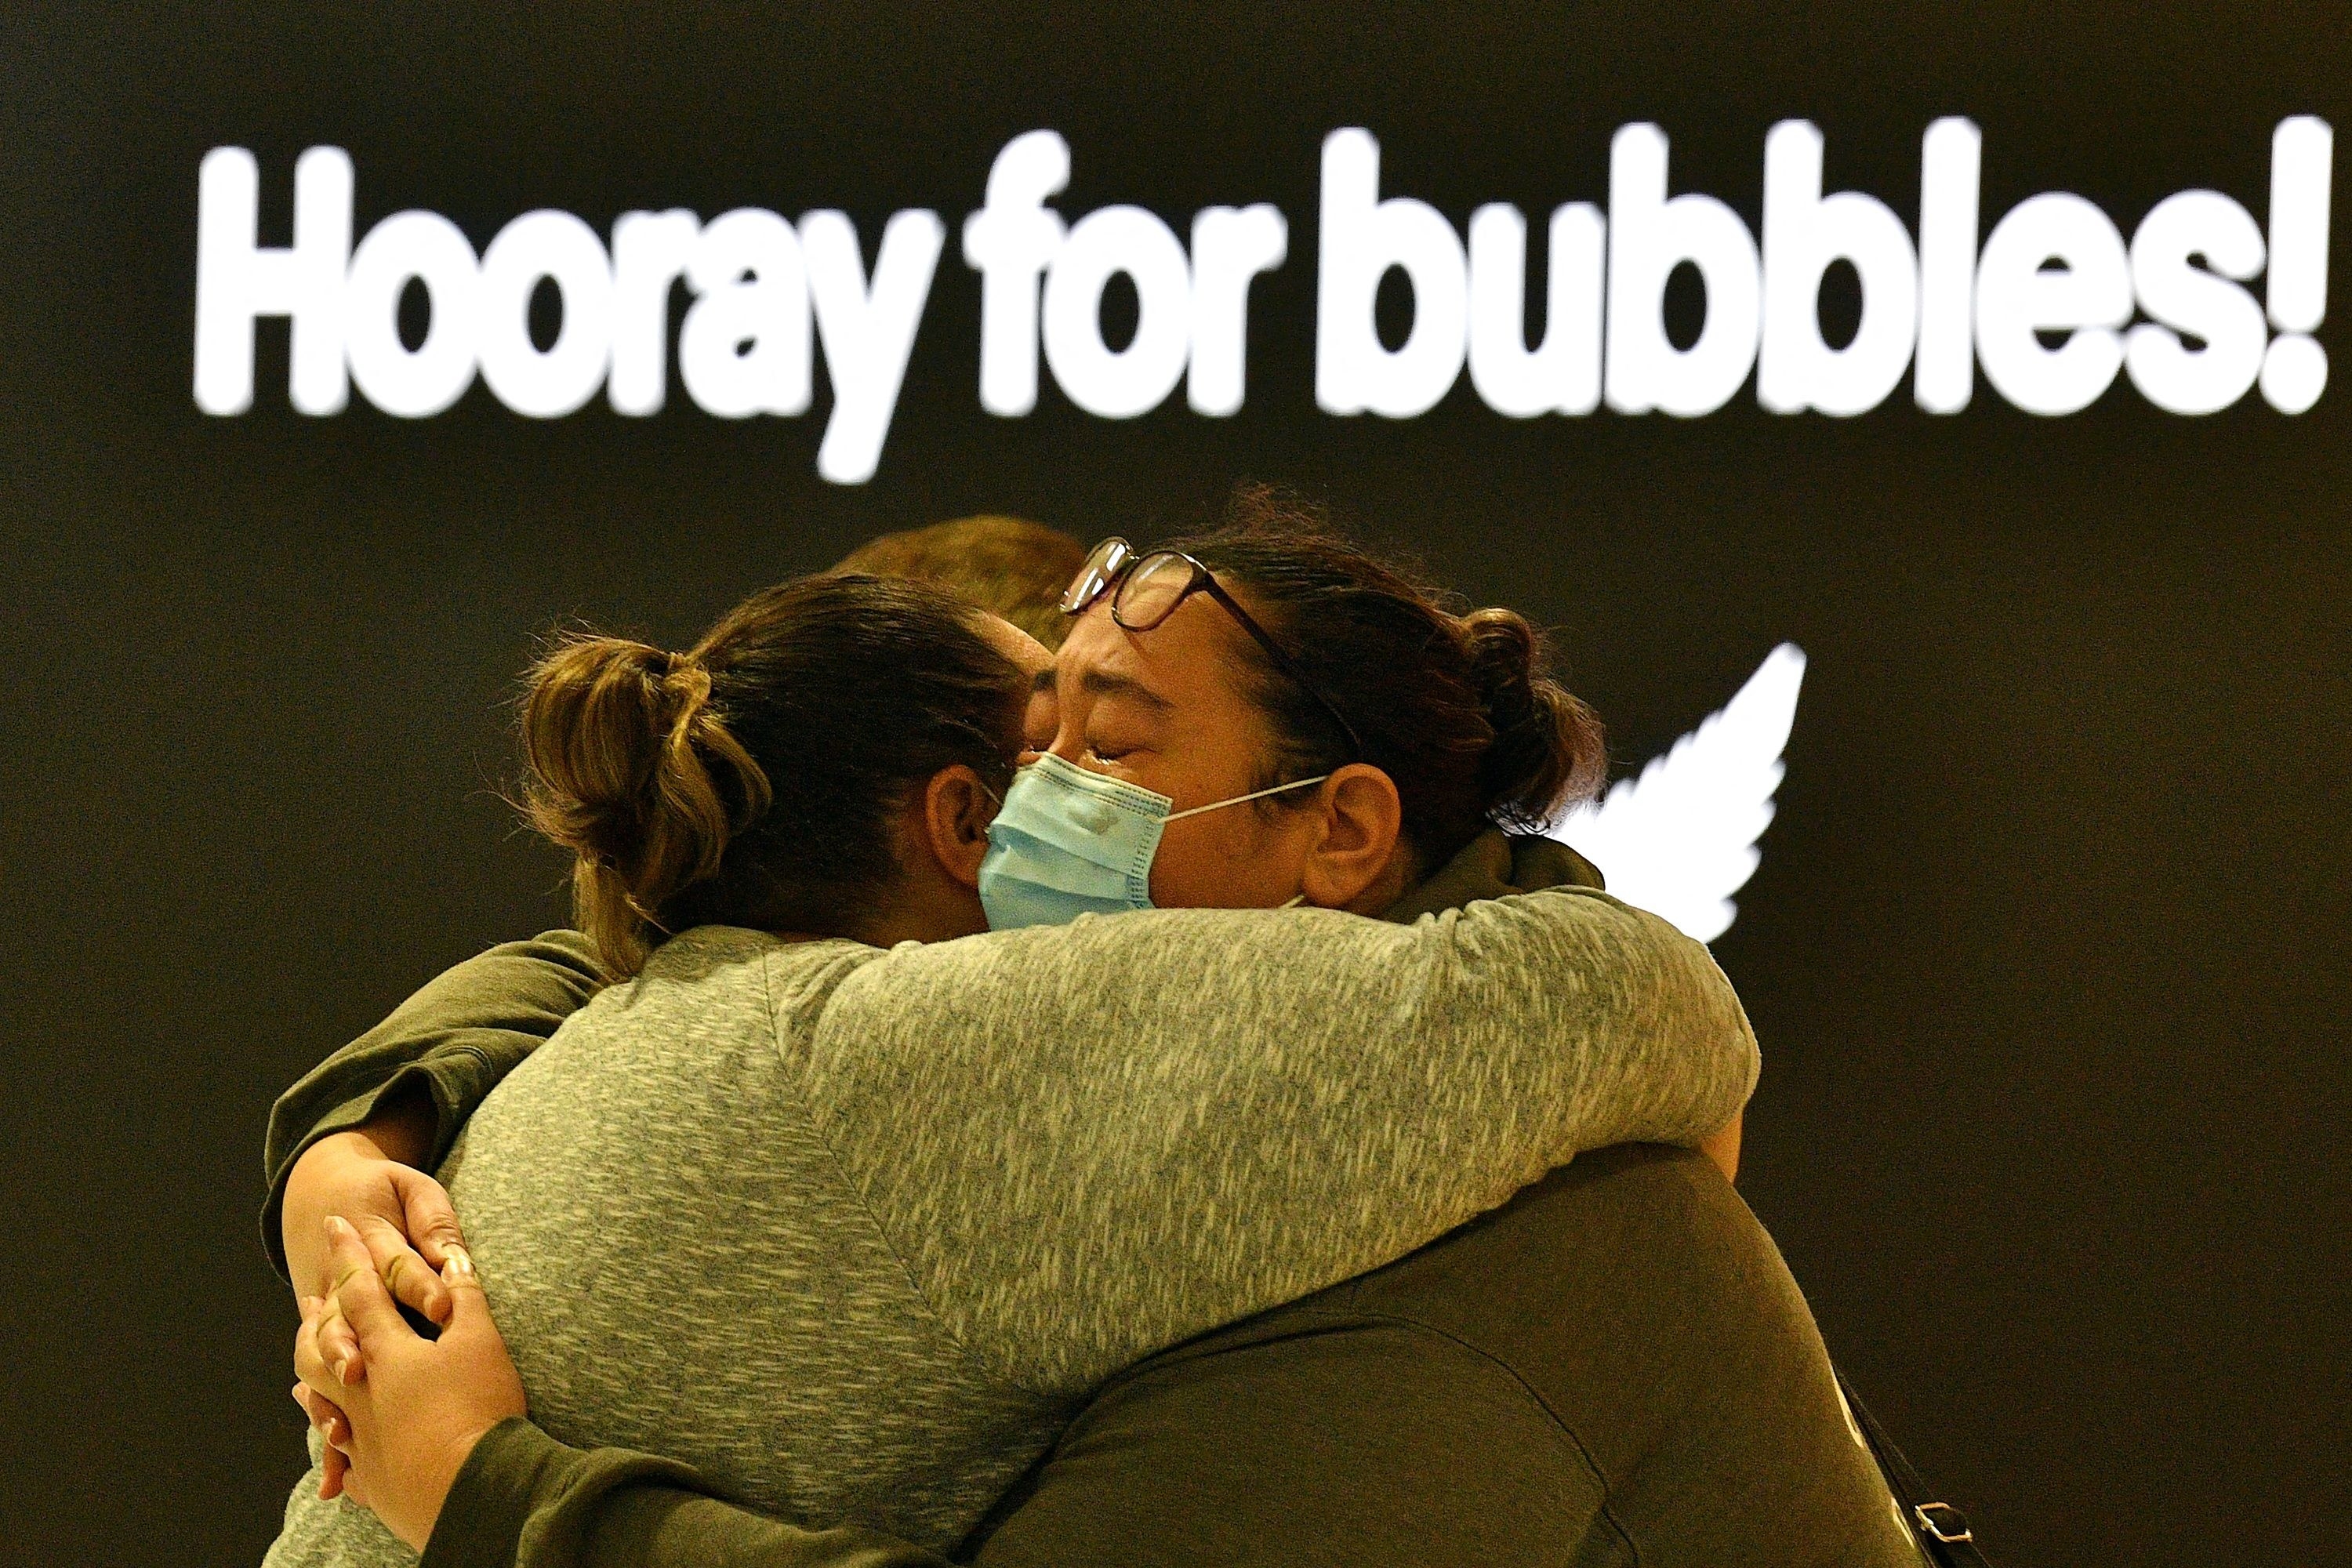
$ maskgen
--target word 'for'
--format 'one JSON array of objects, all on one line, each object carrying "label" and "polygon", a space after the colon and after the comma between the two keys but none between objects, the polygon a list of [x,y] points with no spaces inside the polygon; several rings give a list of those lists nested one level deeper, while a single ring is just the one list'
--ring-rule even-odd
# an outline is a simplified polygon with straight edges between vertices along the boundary
[{"label": "word 'for'", "polygon": [[[1542,333],[1526,332],[1528,221],[1515,205],[1482,205],[1463,231],[1424,201],[1381,194],[1379,144],[1365,129],[1334,131],[1321,150],[1315,395],[1327,413],[1412,417],[1444,398],[1465,369],[1480,400],[1504,416],[1713,412],[1754,377],[1764,409],[1852,416],[1881,405],[1909,371],[1917,405],[1939,415],[1967,407],[1977,371],[2015,407],[2052,416],[2087,407],[2122,374],[2158,408],[2194,416],[2230,407],[2257,385],[2272,407],[2299,415],[2321,395],[2333,132],[2317,117],[2295,116],[2273,133],[2267,232],[2236,199],[2209,189],[2179,191],[2147,211],[2129,240],[2096,205],[2068,192],[2031,195],[1981,233],[1979,130],[1965,118],[1938,119],[1925,132],[1917,231],[1868,194],[1822,191],[1823,136],[1805,121],[1779,122],[1765,138],[1761,242],[1734,209],[1709,195],[1668,195],[1668,139],[1654,124],[1626,124],[1612,141],[1608,207],[1571,201],[1549,214]],[[603,389],[616,413],[645,416],[663,407],[669,377],[669,300],[681,281],[692,297],[676,340],[677,377],[698,407],[724,418],[806,412],[820,347],[833,397],[816,468],[830,481],[859,484],[875,473],[947,234],[937,212],[908,208],[887,220],[869,277],[856,226],[845,213],[627,211],[604,237],[573,214],[542,208],[514,218],[479,253],[455,223],[429,210],[396,212],[352,245],[353,164],[341,148],[312,147],[296,162],[291,246],[257,244],[258,169],[250,152],[222,146],[200,165],[194,396],[205,413],[236,416],[252,405],[256,318],[289,316],[289,398],[302,414],[340,413],[353,384],[381,411],[417,418],[449,408],[478,376],[505,406],[533,418],[570,415]],[[1275,205],[1213,206],[1193,215],[1188,241],[1143,206],[1111,205],[1070,222],[1046,203],[1068,184],[1071,153],[1061,135],[1037,130],[1004,145],[962,230],[963,259],[982,275],[979,398],[991,414],[1019,417],[1036,405],[1040,354],[1066,398],[1094,416],[1129,418],[1160,406],[1181,381],[1195,413],[1225,417],[1244,405],[1250,286],[1287,259],[1288,221]],[[1859,323],[1834,346],[1820,326],[1822,279],[1841,262],[1860,280]],[[1667,279],[1686,266],[1704,282],[1705,310],[1687,347],[1666,329]],[[1375,321],[1377,293],[1392,269],[1411,286],[1411,330],[1391,349]],[[1134,290],[1133,333],[1115,349],[1103,334],[1103,296],[1117,275]],[[533,338],[530,300],[551,283],[562,304],[551,343]],[[414,286],[430,306],[420,342],[403,337],[400,302]]]}]

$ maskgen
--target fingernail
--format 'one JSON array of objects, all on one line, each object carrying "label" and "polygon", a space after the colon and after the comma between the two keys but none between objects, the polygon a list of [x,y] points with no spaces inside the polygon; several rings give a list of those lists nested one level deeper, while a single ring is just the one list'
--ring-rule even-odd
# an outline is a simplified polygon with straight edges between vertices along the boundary
[{"label": "fingernail", "polygon": [[445,1246],[445,1271],[447,1276],[458,1278],[473,1278],[476,1273],[475,1266],[467,1249],[461,1246],[451,1244]]},{"label": "fingernail", "polygon": [[340,1384],[349,1385],[352,1380],[349,1374],[352,1358],[345,1356],[333,1361],[332,1369]]},{"label": "fingernail", "polygon": [[340,1216],[330,1215],[324,1220],[325,1232],[330,1241],[338,1240],[346,1226]]}]

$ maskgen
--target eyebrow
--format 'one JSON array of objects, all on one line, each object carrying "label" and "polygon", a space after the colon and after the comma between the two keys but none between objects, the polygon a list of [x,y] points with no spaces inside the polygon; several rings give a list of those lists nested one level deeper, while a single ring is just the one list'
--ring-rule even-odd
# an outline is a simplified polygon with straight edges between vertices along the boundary
[{"label": "eyebrow", "polygon": [[1176,706],[1169,700],[1135,679],[1090,668],[1079,677],[1080,689],[1091,695],[1100,697],[1117,696],[1129,699],[1155,713],[1171,712]]}]

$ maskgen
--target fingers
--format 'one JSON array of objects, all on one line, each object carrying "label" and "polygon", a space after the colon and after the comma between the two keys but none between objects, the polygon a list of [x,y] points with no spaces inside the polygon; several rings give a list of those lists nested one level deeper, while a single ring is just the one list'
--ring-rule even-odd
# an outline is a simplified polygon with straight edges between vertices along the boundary
[{"label": "fingers", "polygon": [[356,1341],[339,1308],[329,1299],[304,1297],[300,1300],[304,1320],[296,1335],[294,1363],[298,1376],[315,1391],[331,1399],[363,1377],[364,1369]]},{"label": "fingers", "polygon": [[[386,1352],[417,1342],[417,1337],[400,1315],[378,1272],[375,1260],[353,1226],[335,1215],[326,1219],[332,1289],[327,1313],[331,1319],[338,1310],[356,1337],[359,1354],[365,1360],[378,1359]],[[321,1324],[320,1338],[325,1341],[331,1324]],[[418,1261],[411,1266],[422,1269]]]},{"label": "fingers", "polygon": [[436,1323],[446,1323],[448,1307],[447,1297],[435,1268],[427,1264],[395,1224],[377,1215],[358,1215],[352,1221],[373,1262],[374,1270],[394,1297]]},{"label": "fingers", "polygon": [[338,1405],[319,1393],[305,1383],[297,1383],[292,1389],[292,1397],[327,1444],[339,1450],[347,1450],[352,1441],[352,1432],[348,1417]]},{"label": "fingers", "polygon": [[321,1481],[319,1495],[321,1500],[331,1500],[342,1492],[349,1466],[348,1451],[353,1439],[349,1420],[336,1405],[315,1393],[306,1384],[297,1383],[292,1391],[293,1397],[320,1435],[324,1445],[320,1457]]},{"label": "fingers", "polygon": [[[367,1376],[369,1360],[416,1341],[416,1335],[402,1318],[376,1269],[376,1261],[355,1227],[341,1217],[327,1215],[327,1272],[331,1291],[310,1331],[316,1360],[335,1378],[331,1384],[304,1372],[302,1379],[325,1392],[356,1384]],[[411,1255],[407,1268],[425,1269]],[[293,1371],[304,1371],[301,1357],[297,1354]]]},{"label": "fingers", "polygon": [[466,1259],[465,1266],[470,1271],[471,1263],[465,1251],[461,1229],[447,1192],[436,1180],[422,1172],[403,1166],[392,1172],[393,1182],[404,1205],[407,1235],[425,1262],[436,1270],[444,1268],[453,1257]]},{"label": "fingers", "polygon": [[340,1385],[347,1386],[360,1383],[365,1376],[365,1358],[356,1333],[335,1298],[327,1299],[315,1333],[319,1358]]},{"label": "fingers", "polygon": [[402,1177],[429,1180],[384,1157],[375,1142],[365,1132],[356,1131],[331,1135],[309,1148],[296,1162],[287,1179],[283,1222],[290,1276],[299,1289],[324,1293],[328,1275],[320,1221],[330,1213],[355,1220],[366,1215],[380,1218],[398,1234],[407,1231],[407,1209]]}]

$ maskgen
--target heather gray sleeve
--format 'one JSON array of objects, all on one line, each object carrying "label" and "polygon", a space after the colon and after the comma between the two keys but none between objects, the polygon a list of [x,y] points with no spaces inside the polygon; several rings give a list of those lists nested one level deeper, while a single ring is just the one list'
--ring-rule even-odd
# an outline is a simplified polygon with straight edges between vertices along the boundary
[{"label": "heather gray sleeve", "polygon": [[1590,889],[1559,889],[1486,901],[1401,926],[1318,910],[1147,911],[895,950],[844,979],[813,1030],[809,1083],[820,1128],[934,1310],[1002,1377],[1041,1393],[1072,1394],[1153,1349],[1389,1262],[1484,1211],[1579,1152],[1632,1140],[1695,1143],[1741,1110],[1758,1075],[1757,1044],[1735,994],[1705,949],[1660,920]]}]

